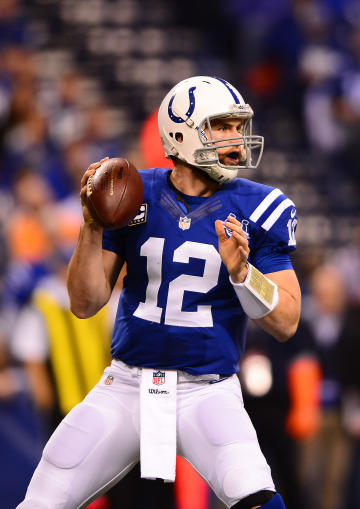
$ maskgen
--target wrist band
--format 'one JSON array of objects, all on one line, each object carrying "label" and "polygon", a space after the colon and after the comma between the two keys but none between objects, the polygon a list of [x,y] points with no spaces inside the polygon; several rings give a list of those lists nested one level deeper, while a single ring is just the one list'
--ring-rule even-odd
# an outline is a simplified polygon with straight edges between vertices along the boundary
[{"label": "wrist band", "polygon": [[278,286],[248,262],[248,273],[244,283],[234,283],[230,276],[230,281],[232,284],[244,311],[250,318],[255,319],[262,318],[271,312],[278,304]]}]

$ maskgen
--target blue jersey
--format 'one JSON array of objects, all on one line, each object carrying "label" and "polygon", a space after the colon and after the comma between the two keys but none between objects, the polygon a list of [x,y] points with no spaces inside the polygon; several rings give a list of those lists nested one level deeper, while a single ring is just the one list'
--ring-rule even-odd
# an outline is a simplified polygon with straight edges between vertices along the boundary
[{"label": "blue jersey", "polygon": [[103,232],[103,248],[113,251],[126,261],[127,269],[115,322],[112,343],[112,356],[130,365],[157,368],[179,369],[194,375],[207,373],[230,374],[238,371],[238,361],[244,350],[247,319],[229,279],[229,274],[219,255],[218,240],[214,224],[216,219],[225,220],[230,213],[239,220],[248,238],[250,250],[249,261],[263,273],[268,273],[293,268],[288,253],[295,248],[296,213],[294,204],[278,189],[243,179],[237,179],[225,185],[211,197],[205,198],[184,195],[173,188],[169,180],[169,169],[153,169],[140,171],[144,186],[144,202],[138,214],[126,228]]}]

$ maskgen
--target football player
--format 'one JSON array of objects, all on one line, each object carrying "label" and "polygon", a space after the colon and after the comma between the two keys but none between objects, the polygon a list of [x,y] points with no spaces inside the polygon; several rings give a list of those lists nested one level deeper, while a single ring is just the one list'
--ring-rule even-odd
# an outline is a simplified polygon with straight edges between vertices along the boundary
[{"label": "football player", "polygon": [[126,261],[127,271],[118,307],[112,342],[112,363],[87,397],[66,416],[45,447],[42,458],[34,474],[21,509],[82,508],[119,481],[140,459],[142,477],[173,481],[175,477],[175,454],[181,455],[192,464],[226,506],[236,509],[283,509],[285,505],[273,482],[270,469],[260,449],[254,428],[244,408],[237,372],[239,359],[244,350],[248,317],[282,343],[296,332],[300,311],[300,289],[288,254],[295,248],[296,211],[294,203],[278,189],[237,177],[241,170],[259,166],[263,148],[263,138],[252,133],[253,111],[234,87],[223,79],[199,76],[183,80],[166,95],[159,109],[159,131],[167,157],[173,159],[174,169],[158,168],[140,171],[144,187],[144,202],[137,216],[125,228],[106,232],[92,219],[86,200],[86,182],[103,161],[89,165],[81,181],[84,222],[68,271],[68,289],[73,313],[82,318],[90,317],[99,311],[109,299],[122,266]]}]

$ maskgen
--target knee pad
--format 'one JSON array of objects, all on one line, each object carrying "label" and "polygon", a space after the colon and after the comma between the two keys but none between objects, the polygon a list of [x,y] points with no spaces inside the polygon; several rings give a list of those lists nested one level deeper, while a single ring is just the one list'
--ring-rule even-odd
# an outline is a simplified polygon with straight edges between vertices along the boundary
[{"label": "knee pad", "polygon": [[271,500],[266,503],[262,506],[264,509],[286,509],[286,507],[282,498],[277,492],[272,498]]},{"label": "knee pad", "polygon": [[268,490],[262,490],[248,496],[241,500],[230,509],[250,509],[255,506],[260,506],[264,509],[286,509],[285,505],[281,496],[278,494]]}]

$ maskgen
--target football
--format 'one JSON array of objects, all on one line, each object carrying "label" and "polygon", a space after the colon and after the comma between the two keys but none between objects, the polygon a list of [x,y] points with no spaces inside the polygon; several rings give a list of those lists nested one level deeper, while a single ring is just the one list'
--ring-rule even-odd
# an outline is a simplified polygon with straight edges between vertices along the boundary
[{"label": "football", "polygon": [[105,161],[97,168],[95,173],[88,178],[87,183],[87,189],[86,193],[88,206],[95,221],[105,228],[111,230],[121,228],[127,225],[136,215],[139,210],[143,200],[143,184],[139,173],[133,164],[124,158],[119,157],[117,158],[111,158]]}]

